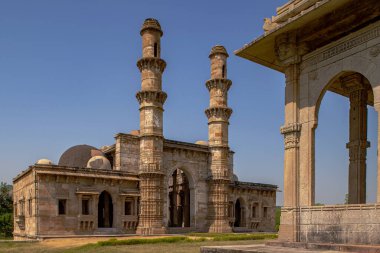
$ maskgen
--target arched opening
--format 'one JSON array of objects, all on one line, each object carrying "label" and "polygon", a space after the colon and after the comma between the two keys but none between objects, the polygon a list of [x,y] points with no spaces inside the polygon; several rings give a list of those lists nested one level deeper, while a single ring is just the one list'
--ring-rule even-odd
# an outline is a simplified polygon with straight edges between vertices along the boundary
[{"label": "arched opening", "polygon": [[226,68],[224,64],[222,67],[222,78],[225,78],[226,77],[226,73],[224,72],[226,72]]},{"label": "arched opening", "polygon": [[154,43],[154,57],[158,57],[158,44],[156,43]]},{"label": "arched opening", "polygon": [[189,180],[185,172],[180,169],[173,170],[174,171],[169,179],[169,222],[168,227],[190,227],[190,220],[191,196],[190,189]]},{"label": "arched opening", "polygon": [[318,126],[315,130],[315,176],[316,186],[315,204],[360,204],[370,202],[374,202],[376,192],[375,187],[376,181],[371,179],[376,178],[377,156],[373,154],[377,149],[376,125],[377,119],[376,113],[371,106],[373,105],[373,92],[371,86],[368,81],[363,75],[353,72],[343,72],[331,80],[325,88],[318,101],[315,114],[318,121]]},{"label": "arched opening", "polygon": [[113,224],[113,207],[112,198],[110,194],[106,191],[104,191],[100,194],[99,198],[98,209],[98,227],[101,228],[111,228]]},{"label": "arched opening", "polygon": [[245,222],[245,218],[246,214],[245,213],[245,209],[244,202],[242,198],[238,198],[235,203],[234,208],[235,219],[234,220],[234,227],[245,227],[246,223]]},{"label": "arched opening", "polygon": [[235,204],[235,221],[234,226],[236,227],[240,227],[241,225],[241,204],[239,199],[238,198]]}]

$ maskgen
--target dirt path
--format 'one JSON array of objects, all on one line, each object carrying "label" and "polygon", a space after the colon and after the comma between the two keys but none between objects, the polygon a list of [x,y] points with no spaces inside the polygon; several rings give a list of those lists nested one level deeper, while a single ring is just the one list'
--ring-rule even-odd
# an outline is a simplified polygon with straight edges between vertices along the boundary
[{"label": "dirt path", "polygon": [[68,238],[46,239],[40,242],[39,244],[50,248],[67,248],[78,247],[87,244],[91,243],[95,243],[99,241],[105,241],[111,239],[125,240],[126,239],[133,239],[148,238],[150,239],[164,237],[168,237],[166,236],[151,236],[147,237],[141,236],[125,236],[123,237],[96,237],[74,238]]}]

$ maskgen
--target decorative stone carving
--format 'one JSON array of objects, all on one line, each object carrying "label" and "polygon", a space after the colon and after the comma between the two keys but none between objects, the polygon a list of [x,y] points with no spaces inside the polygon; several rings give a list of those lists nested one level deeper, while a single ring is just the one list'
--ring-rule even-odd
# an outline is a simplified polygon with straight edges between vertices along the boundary
[{"label": "decorative stone carving", "polygon": [[205,113],[209,120],[218,119],[220,119],[224,121],[228,121],[232,113],[232,109],[231,108],[217,107],[212,107],[214,108],[209,108],[205,110]]},{"label": "decorative stone carving", "polygon": [[146,69],[160,71],[158,72],[163,73],[166,67],[166,62],[163,60],[159,58],[153,57],[144,57],[137,62],[137,67],[139,68],[140,72]]},{"label": "decorative stone carving", "polygon": [[285,149],[295,148],[298,147],[299,143],[299,137],[301,129],[301,125],[297,123],[295,124],[293,124],[281,127],[280,132],[284,135]]},{"label": "decorative stone carving", "polygon": [[157,102],[161,104],[164,104],[167,98],[167,94],[165,92],[161,91],[141,91],[136,94],[136,97],[139,103],[142,104],[143,102],[152,103]]}]

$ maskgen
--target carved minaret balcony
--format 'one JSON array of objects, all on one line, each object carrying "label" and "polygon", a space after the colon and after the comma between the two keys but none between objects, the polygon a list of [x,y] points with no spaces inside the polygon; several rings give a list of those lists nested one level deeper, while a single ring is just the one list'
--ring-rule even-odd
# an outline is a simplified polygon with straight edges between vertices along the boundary
[{"label": "carved minaret balcony", "polygon": [[146,19],[143,25],[140,33],[142,37],[143,55],[141,59],[136,63],[141,73],[141,91],[135,95],[140,105],[140,157],[139,166],[140,188],[141,195],[140,204],[140,217],[137,229],[137,234],[161,234],[165,233],[165,227],[163,223],[164,191],[163,150],[163,106],[167,97],[166,93],[162,91],[162,73],[164,72],[166,65],[165,61],[160,58],[160,39],[163,34],[159,22],[154,19]]},{"label": "carved minaret balcony", "polygon": [[227,60],[228,54],[223,46],[215,46],[212,49],[209,57],[211,61],[211,79],[205,82],[210,94],[210,103],[209,107],[205,112],[208,119],[209,146],[211,154],[209,200],[208,210],[209,228],[209,232],[222,233],[231,231],[228,220],[228,194],[230,179],[229,155],[228,136],[228,131],[229,119],[232,113],[232,109],[228,107],[228,91],[232,83],[227,77]]}]

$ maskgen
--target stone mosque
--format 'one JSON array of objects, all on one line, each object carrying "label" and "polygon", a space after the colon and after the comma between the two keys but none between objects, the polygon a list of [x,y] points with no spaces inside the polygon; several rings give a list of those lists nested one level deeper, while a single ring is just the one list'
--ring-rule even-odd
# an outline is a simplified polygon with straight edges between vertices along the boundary
[{"label": "stone mosque", "polygon": [[13,179],[14,213],[14,240],[37,239],[48,237],[123,234],[154,234],[181,233],[194,231],[205,232],[273,231],[275,226],[276,185],[245,182],[241,182],[233,172],[233,152],[228,145],[228,134],[229,118],[233,110],[228,107],[228,91],[232,83],[227,77],[227,59],[229,55],[223,46],[214,46],[209,56],[211,63],[211,78],[205,83],[210,95],[210,106],[205,112],[208,119],[208,142],[201,141],[190,143],[166,139],[163,135],[163,108],[167,95],[162,89],[162,75],[167,64],[161,57],[160,37],[164,34],[159,23],[156,19],[146,19],[140,32],[142,39],[142,57],[136,64],[141,73],[141,89],[136,95],[140,108],[140,130],[116,134],[114,144],[100,148],[84,145],[73,146],[63,153],[57,164],[43,158]]}]

